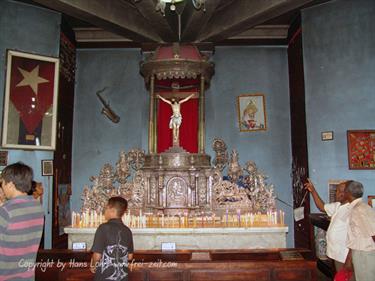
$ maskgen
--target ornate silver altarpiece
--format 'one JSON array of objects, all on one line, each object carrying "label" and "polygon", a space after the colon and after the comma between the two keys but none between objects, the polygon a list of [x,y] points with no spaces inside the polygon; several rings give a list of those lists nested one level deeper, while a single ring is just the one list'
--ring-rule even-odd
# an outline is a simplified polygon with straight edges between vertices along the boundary
[{"label": "ornate silver altarpiece", "polygon": [[[239,160],[239,153],[234,149],[228,155],[227,146],[223,140],[217,138],[212,141],[212,146],[215,156],[213,160],[205,152],[205,99],[204,92],[208,87],[214,71],[214,66],[205,55],[200,54],[196,47],[180,48],[179,44],[174,44],[170,49],[159,48],[141,63],[141,74],[145,77],[146,88],[150,90],[150,106],[148,154],[141,149],[133,149],[127,152],[121,151],[115,165],[106,162],[101,169],[99,175],[90,177],[92,184],[84,187],[82,198],[82,215],[78,215],[80,222],[65,230],[69,235],[69,248],[76,242],[85,241],[89,248],[92,244],[93,236],[98,222],[96,216],[102,212],[110,196],[123,196],[128,200],[130,212],[124,216],[134,235],[135,248],[144,250],[159,249],[164,241],[174,241],[179,249],[233,249],[256,248],[279,248],[286,247],[286,234],[288,229],[284,224],[284,215],[278,222],[273,186],[266,183],[266,175],[259,170],[254,162],[248,161],[241,167]],[[198,153],[189,153],[179,146],[179,137],[173,138],[173,146],[163,152],[158,152],[157,117],[158,104],[156,100],[158,96],[155,92],[156,81],[162,79],[179,79],[185,77],[199,83],[198,102],[199,125],[198,132]],[[185,98],[180,94],[181,86],[177,83],[171,83],[171,98]],[[275,214],[275,220],[269,221],[271,211]],[[260,224],[252,223],[260,219]],[[146,223],[140,224],[141,220]]]},{"label": "ornate silver altarpiece", "polygon": [[[103,209],[107,201],[111,196],[118,195],[124,196],[129,202],[129,209],[146,213],[173,215],[183,214],[196,215],[210,213],[221,214],[227,210],[240,210],[244,212],[263,213],[275,210],[275,197],[273,191],[273,186],[266,183],[266,176],[258,170],[254,162],[250,161],[246,162],[245,166],[241,167],[239,163],[239,155],[234,149],[229,160],[226,145],[221,139],[214,139],[213,146],[216,156],[211,167],[209,155],[191,154],[186,152],[179,148],[174,148],[164,153],[149,155],[138,149],[134,149],[128,152],[121,151],[115,167],[108,163],[104,164],[98,176],[91,176],[92,186],[85,186],[82,196],[83,202],[82,211]],[[225,177],[223,171],[226,166],[228,171]]]}]

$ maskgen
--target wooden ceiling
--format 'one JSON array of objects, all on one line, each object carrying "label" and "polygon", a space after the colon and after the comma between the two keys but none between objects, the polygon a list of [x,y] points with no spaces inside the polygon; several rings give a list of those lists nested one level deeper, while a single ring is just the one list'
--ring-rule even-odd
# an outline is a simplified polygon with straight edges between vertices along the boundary
[{"label": "wooden ceiling", "polygon": [[57,11],[66,15],[76,34],[77,43],[118,42],[138,44],[150,43],[183,42],[208,43],[216,45],[231,44],[251,44],[251,42],[264,42],[268,40],[278,42],[286,41],[289,25],[299,14],[301,9],[323,3],[329,0],[206,0],[205,9],[195,10],[191,0],[186,0],[176,5],[176,11],[172,11],[167,3],[164,16],[160,11],[155,10],[157,0],[33,0],[26,2],[37,4]]}]

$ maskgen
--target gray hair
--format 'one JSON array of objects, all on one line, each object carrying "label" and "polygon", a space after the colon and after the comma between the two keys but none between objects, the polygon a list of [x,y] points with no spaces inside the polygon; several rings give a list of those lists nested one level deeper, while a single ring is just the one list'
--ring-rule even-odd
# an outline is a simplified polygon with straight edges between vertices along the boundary
[{"label": "gray hair", "polygon": [[361,198],[363,195],[363,190],[364,190],[363,186],[360,182],[354,181],[349,181],[346,186],[345,191],[349,192],[353,197],[357,198]]}]

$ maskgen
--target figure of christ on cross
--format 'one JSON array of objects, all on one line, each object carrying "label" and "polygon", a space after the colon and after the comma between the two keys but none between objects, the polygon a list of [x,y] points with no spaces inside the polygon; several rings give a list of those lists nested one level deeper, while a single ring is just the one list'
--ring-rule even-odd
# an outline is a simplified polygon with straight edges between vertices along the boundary
[{"label": "figure of christ on cross", "polygon": [[163,101],[171,105],[172,112],[172,116],[170,118],[169,128],[173,130],[173,146],[179,146],[179,128],[181,125],[182,121],[182,117],[180,109],[181,104],[187,101],[192,98],[195,94],[192,94],[187,97],[179,101],[174,98],[170,100],[166,99],[159,95],[156,96],[161,99]]}]

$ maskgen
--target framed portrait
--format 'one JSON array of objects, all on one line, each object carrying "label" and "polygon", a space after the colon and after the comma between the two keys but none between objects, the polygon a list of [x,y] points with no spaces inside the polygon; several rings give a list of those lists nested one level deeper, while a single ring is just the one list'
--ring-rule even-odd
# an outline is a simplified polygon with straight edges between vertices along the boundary
[{"label": "framed portrait", "polygon": [[59,59],[55,58],[9,50],[7,52],[7,63],[4,104],[4,112],[2,136],[2,147],[7,148],[41,150],[55,150],[57,106]]},{"label": "framed portrait", "polygon": [[42,176],[53,176],[53,160],[42,160],[41,162],[41,166]]},{"label": "framed portrait", "polygon": [[349,165],[349,169],[375,169],[375,130],[348,130],[347,133],[348,158]]},{"label": "framed portrait", "polygon": [[264,130],[267,128],[266,121],[265,98],[263,94],[247,94],[245,95],[241,95],[237,97],[237,106],[238,116],[239,128],[241,132],[248,132]]}]

